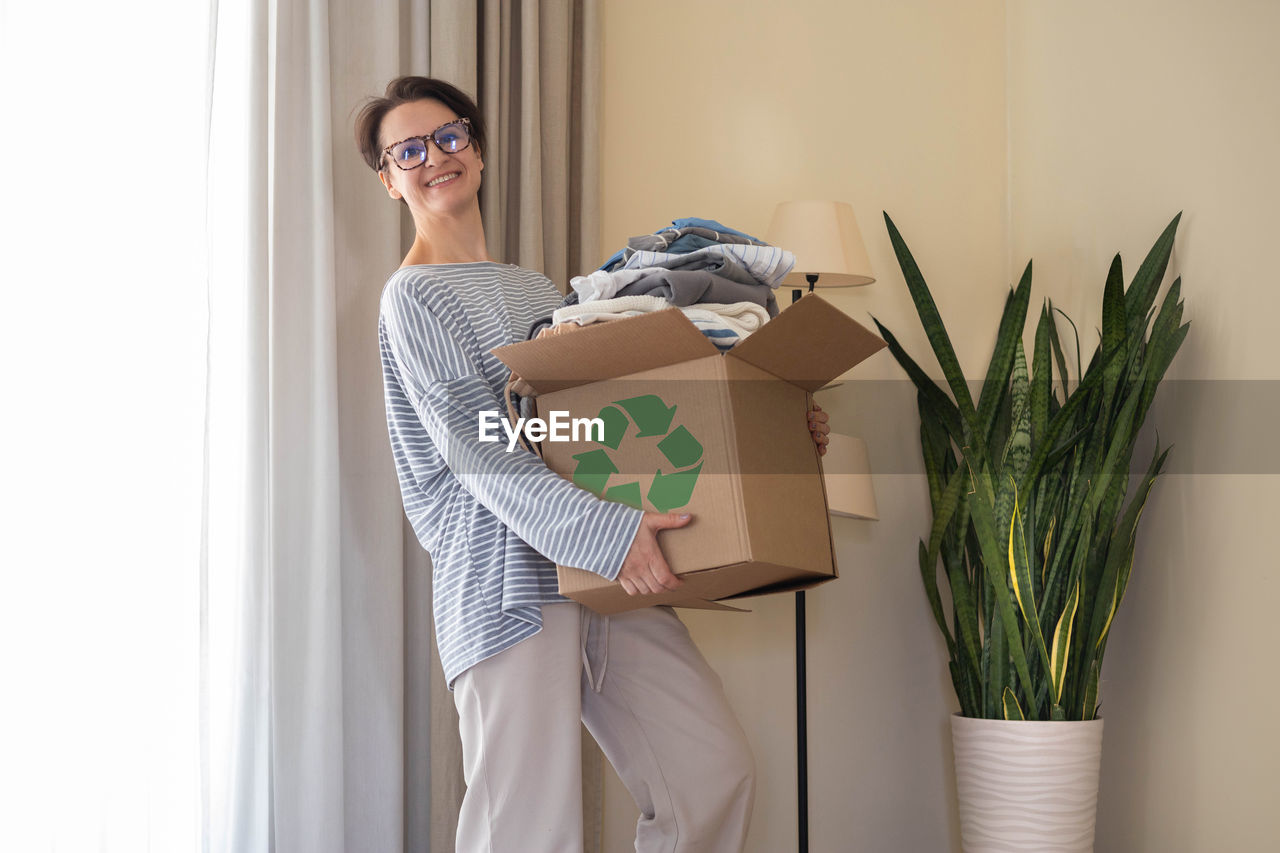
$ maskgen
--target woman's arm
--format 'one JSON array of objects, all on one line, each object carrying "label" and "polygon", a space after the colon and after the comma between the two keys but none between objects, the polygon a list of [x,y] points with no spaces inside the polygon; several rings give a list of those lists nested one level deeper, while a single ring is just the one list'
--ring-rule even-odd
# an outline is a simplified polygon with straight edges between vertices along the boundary
[{"label": "woman's arm", "polygon": [[616,580],[635,540],[644,512],[624,504],[603,500],[549,470],[539,458],[520,447],[508,453],[505,441],[480,443],[478,433],[479,413],[483,410],[506,411],[478,370],[476,360],[425,304],[421,286],[397,280],[387,287],[382,297],[380,319],[402,383],[423,426],[458,482],[534,549],[555,562],[588,570]]}]

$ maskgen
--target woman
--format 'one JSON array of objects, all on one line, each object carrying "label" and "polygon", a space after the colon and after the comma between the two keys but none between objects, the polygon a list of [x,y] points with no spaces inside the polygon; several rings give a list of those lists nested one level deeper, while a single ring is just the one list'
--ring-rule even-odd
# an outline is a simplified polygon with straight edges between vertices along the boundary
[{"label": "woman", "polygon": [[[550,314],[562,297],[543,275],[494,261],[487,252],[478,200],[485,148],[485,126],[474,101],[446,82],[405,76],[389,83],[384,97],[368,100],[356,122],[357,145],[391,197],[408,205],[417,235],[400,268],[388,278],[380,301],[379,334],[389,431],[406,513],[433,562],[433,612],[442,664],[458,710],[467,788],[459,820],[457,850],[522,853],[578,851],[582,848],[579,720],[586,724],[640,807],[637,850],[738,851],[744,844],[754,798],[754,763],[745,735],[729,707],[721,685],[671,607],[654,607],[603,618],[558,594],[553,561],[583,568],[617,580],[632,596],[680,588],[658,545],[657,532],[690,524],[689,514],[647,512],[600,499],[551,471],[533,454],[476,438],[480,410],[501,411],[506,371],[489,349],[521,340],[534,319]],[[826,414],[810,414],[815,439],[825,451]]]}]

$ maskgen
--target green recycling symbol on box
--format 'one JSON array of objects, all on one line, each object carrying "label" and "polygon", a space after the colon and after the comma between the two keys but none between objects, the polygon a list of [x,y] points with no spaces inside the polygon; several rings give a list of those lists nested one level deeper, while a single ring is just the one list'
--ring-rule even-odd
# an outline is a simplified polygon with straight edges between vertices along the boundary
[{"label": "green recycling symbol on box", "polygon": [[660,397],[649,394],[616,401],[602,408],[597,416],[604,424],[602,447],[573,455],[577,463],[572,479],[574,483],[606,499],[627,504],[642,509],[642,484],[638,480],[608,486],[611,475],[620,473],[608,451],[620,448],[628,433],[637,438],[664,436],[656,445],[672,468],[665,471],[660,467],[653,476],[644,495],[657,512],[666,512],[686,505],[691,498],[702,464],[703,446],[683,425],[672,427],[676,406],[668,407]]}]

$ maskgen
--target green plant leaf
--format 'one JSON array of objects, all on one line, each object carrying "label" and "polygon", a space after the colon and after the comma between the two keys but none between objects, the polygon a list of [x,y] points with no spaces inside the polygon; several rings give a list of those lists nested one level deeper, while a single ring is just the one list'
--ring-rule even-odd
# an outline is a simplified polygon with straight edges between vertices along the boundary
[{"label": "green plant leaf", "polygon": [[1125,349],[1126,337],[1125,299],[1120,254],[1113,258],[1104,289],[1102,351],[1106,366],[1103,379],[1103,398],[1108,402],[1103,411],[1104,417],[1110,417],[1110,402],[1114,397],[1117,383],[1126,366],[1122,353]]},{"label": "green plant leaf", "polygon": [[1069,388],[1069,376],[1066,363],[1053,314],[1057,309],[1053,307],[1051,300],[1047,300],[1049,319],[1048,327],[1051,346],[1058,369],[1063,393],[1063,403],[1067,400]]},{"label": "green plant leaf", "polygon": [[[971,500],[971,515],[982,553],[982,560],[995,601],[997,620],[1001,623],[1016,672],[1021,681],[1029,712],[1035,717],[1039,718],[1039,705],[1036,698],[1034,684],[1030,676],[1020,631],[1009,588],[1007,563],[997,535],[997,522],[994,511],[994,499],[989,478],[983,471],[973,475],[975,485]],[[968,448],[964,448],[967,463],[972,464],[967,455]],[[995,663],[993,649],[993,668]]]},{"label": "green plant leaf", "polygon": [[1093,402],[1091,391],[1101,383],[1101,374],[1096,371],[1089,371],[1062,408],[1051,420],[1046,432],[1045,442],[1033,451],[1032,459],[1020,487],[1024,492],[1039,474],[1055,443],[1067,424],[1071,422],[1079,411]]},{"label": "green plant leaf", "polygon": [[[1117,600],[1122,600],[1126,590],[1133,563],[1133,551],[1136,546],[1137,530],[1142,512],[1150,492],[1162,470],[1171,448],[1167,448],[1161,453],[1157,445],[1158,456],[1149,468],[1146,476],[1134,497],[1134,502],[1139,505],[1132,517],[1132,530],[1128,533],[1130,554],[1127,559],[1120,564],[1119,576],[1117,584],[1118,595]],[[1122,532],[1130,522],[1127,514],[1116,527]],[[1100,642],[1106,644],[1105,632]]]},{"label": "green plant leaf", "polygon": [[984,716],[993,718],[1002,706],[1002,694],[1009,682],[1008,667],[1010,656],[1010,646],[1006,637],[1004,620],[997,618],[988,627],[990,642],[986,691],[988,699],[988,706]]},{"label": "green plant leaf", "polygon": [[1051,516],[1049,522],[1043,546],[1042,555],[1043,560],[1046,566],[1048,562],[1052,544],[1054,528],[1057,518],[1056,516]]},{"label": "green plant leaf", "polygon": [[980,396],[977,416],[979,440],[986,442],[990,440],[1001,399],[1009,382],[1011,371],[1015,369],[1015,354],[1021,347],[1021,337],[1025,326],[1032,281],[1032,265],[1029,261],[1016,289],[1011,290],[1007,298],[998,329],[996,342]]},{"label": "green plant leaf", "polygon": [[1125,307],[1131,332],[1135,331],[1145,319],[1148,311],[1154,301],[1168,264],[1180,218],[1183,213],[1179,212],[1171,221],[1161,234],[1141,265],[1126,293]]},{"label": "green plant leaf", "polygon": [[1092,625],[1089,637],[1089,646],[1096,648],[1104,642],[1115,615],[1121,603],[1132,565],[1139,521],[1151,488],[1159,474],[1168,453],[1167,448],[1162,454],[1158,447],[1145,477],[1124,515],[1115,526],[1111,545],[1097,591],[1097,606],[1093,613]]},{"label": "green plant leaf", "polygon": [[976,410],[948,333],[928,287],[909,249],[889,215],[885,211],[884,216],[894,250],[919,317],[956,402],[962,420],[968,423],[970,430],[973,434],[981,434],[976,427]]},{"label": "green plant leaf", "polygon": [[1180,298],[1181,278],[1176,278],[1172,283],[1153,324],[1149,343],[1144,375],[1151,384],[1144,390],[1144,400],[1139,410],[1140,415],[1144,415],[1158,383],[1170,364],[1186,333],[1180,325],[1182,316],[1183,304]]},{"label": "green plant leaf", "polygon": [[[1175,279],[1159,307],[1155,299],[1168,263],[1178,216],[1165,230],[1126,291],[1119,255],[1113,260],[1104,289],[1100,343],[1085,364],[1075,323],[1047,299],[1040,310],[1029,372],[1022,342],[1031,283],[1031,264],[1006,298],[992,356],[980,393],[969,390],[936,304],[904,240],[886,213],[886,224],[918,315],[944,376],[942,384],[928,377],[887,329],[876,322],[892,353],[917,387],[921,444],[933,517],[929,535],[918,547],[927,600],[948,646],[950,673],[963,712],[969,716],[1064,720],[1096,718],[1099,674],[1113,620],[1128,584],[1142,509],[1169,451],[1159,449],[1133,500],[1124,507],[1130,456],[1156,389],[1189,330],[1182,322],[1181,280]],[[1077,380],[1073,390],[1057,325],[1057,313],[1070,323],[1075,337]],[[937,577],[940,559],[948,581],[946,593]],[[1063,388],[1059,404],[1055,368]]]},{"label": "green plant leaf", "polygon": [[1004,718],[1006,721],[1025,720],[1025,717],[1011,688],[1006,687],[1002,693]]},{"label": "green plant leaf", "polygon": [[[872,319],[891,353],[907,373],[915,385],[918,392],[929,405],[928,415],[938,418],[958,445],[967,441],[967,433],[959,410],[956,405],[946,394],[919,366],[905,351],[894,335],[873,316]],[[927,413],[921,408],[922,417]]]},{"label": "green plant leaf", "polygon": [[1007,543],[1007,569],[1011,588],[1024,620],[1024,624],[1030,629],[1030,636],[1046,670],[1050,670],[1050,660],[1041,628],[1040,619],[1034,595],[1025,533],[1018,505],[1016,487]]},{"label": "green plant leaf", "polygon": [[929,416],[927,403],[920,392],[917,392],[917,403],[920,414],[920,439],[927,480],[929,488],[931,505],[936,506],[941,496],[944,486],[944,473],[950,456],[954,468],[954,458],[950,451],[950,441],[945,429],[936,417]]},{"label": "green plant leaf", "polygon": [[1088,644],[1086,626],[1090,624],[1091,615],[1096,606],[1098,582],[1089,569],[1089,562],[1095,553],[1091,547],[1095,527],[1094,516],[1090,513],[1079,513],[1078,508],[1082,501],[1070,508],[1080,516],[1077,526],[1069,563],[1066,568],[1065,583],[1068,587],[1077,585],[1081,586],[1076,620],[1082,630],[1072,632],[1070,657],[1078,666],[1068,667],[1064,690],[1063,704],[1074,706],[1082,688],[1080,682],[1081,666],[1093,658],[1093,647]]},{"label": "green plant leaf", "polygon": [[1087,672],[1081,707],[1081,720],[1092,720],[1096,718],[1098,688],[1100,667],[1100,659],[1095,658],[1091,663]]},{"label": "green plant leaf", "polygon": [[[935,569],[941,550],[944,536],[961,505],[961,494],[968,482],[967,470],[957,467],[933,508],[934,519],[927,548],[921,544],[921,571],[927,573],[926,585],[933,584],[932,592],[925,590],[931,595],[937,595]],[[977,659],[976,637],[976,613],[969,597],[967,580],[949,566],[948,578],[952,591],[952,595],[962,623],[955,627],[961,642],[968,643],[968,653],[971,658]],[[941,619],[941,608],[939,604],[937,616]],[[951,637],[947,634],[949,649],[951,646]]]},{"label": "green plant leaf", "polygon": [[[1076,325],[1066,313],[1056,308],[1052,308],[1065,319],[1072,328],[1075,344],[1076,361],[1077,373],[1077,382],[1083,381],[1085,366],[1082,360],[1082,351],[1079,338],[1078,328]],[[1063,365],[1063,377],[1065,383],[1066,375],[1065,365]],[[1065,390],[1064,392],[1064,401],[1065,399]]]},{"label": "green plant leaf", "polygon": [[1052,386],[1051,337],[1050,331],[1052,324],[1047,307],[1042,307],[1036,331],[1033,352],[1030,388],[1030,411],[1032,444],[1043,440],[1049,417],[1049,404]]},{"label": "green plant leaf", "polygon": [[919,563],[923,582],[930,608],[947,644],[949,655],[955,658],[954,640],[945,620],[936,578],[936,561],[931,563],[928,558],[928,554],[925,544],[922,540],[919,544]]},{"label": "green plant leaf", "polygon": [[1083,502],[1078,496],[1085,488],[1082,472],[1084,453],[1078,450],[1071,454],[1070,466],[1065,473],[1065,482],[1058,484],[1061,506],[1061,521],[1054,534],[1060,544],[1054,549],[1050,558],[1044,587],[1047,591],[1044,597],[1049,612],[1055,612],[1060,606],[1059,602],[1065,588],[1075,583],[1071,574],[1077,554],[1082,551],[1087,551],[1087,535],[1080,520]]},{"label": "green plant leaf", "polygon": [[1056,707],[1061,700],[1070,653],[1072,629],[1079,600],[1080,584],[1076,583],[1071,595],[1063,609],[1054,633],[1052,648],[1051,677],[1053,688],[1053,702]]},{"label": "green plant leaf", "polygon": [[981,717],[981,708],[974,693],[974,680],[967,672],[964,664],[953,660],[949,662],[949,668],[961,707],[962,715],[968,717]]},{"label": "green plant leaf", "polygon": [[1089,507],[1095,509],[1102,506],[1113,478],[1126,476],[1138,425],[1134,423],[1136,411],[1141,400],[1141,394],[1133,394],[1126,401],[1111,429],[1098,431],[1095,440],[1090,444],[1091,448],[1106,448],[1106,455],[1096,472],[1086,499]]},{"label": "green plant leaf", "polygon": [[[1015,341],[1015,357],[1013,363],[1011,395],[1013,408],[1011,431],[1002,462],[1002,472],[1011,477],[1014,485],[1023,481],[1030,463],[1030,450],[1032,442],[1031,411],[1031,398],[1027,366],[1021,340]],[[1031,494],[1024,491],[1023,506]]]},{"label": "green plant leaf", "polygon": [[1152,328],[1151,339],[1157,341],[1166,338],[1178,327],[1181,322],[1183,303],[1180,298],[1181,278],[1177,277],[1172,283],[1161,305]]},{"label": "green plant leaf", "polygon": [[[976,671],[980,658],[979,645],[981,634],[978,622],[976,595],[976,588],[980,588],[980,578],[977,583],[965,570],[963,547],[955,540],[962,537],[952,537],[952,547],[943,549],[943,560],[948,572],[948,578],[952,595],[955,618],[957,642]],[[956,512],[954,528],[964,532],[970,526],[967,500],[962,497]]]}]

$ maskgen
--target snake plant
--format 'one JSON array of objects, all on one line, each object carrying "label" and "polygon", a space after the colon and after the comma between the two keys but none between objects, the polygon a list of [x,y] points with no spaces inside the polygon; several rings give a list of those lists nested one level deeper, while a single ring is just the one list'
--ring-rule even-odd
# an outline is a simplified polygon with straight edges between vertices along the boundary
[{"label": "snake plant", "polygon": [[[1072,385],[1055,315],[1075,324],[1047,299],[1040,311],[1029,366],[1022,341],[1031,293],[1032,263],[1006,298],[993,354],[977,400],[973,399],[941,317],[919,268],[893,221],[885,214],[889,234],[910,293],[945,379],[945,387],[933,381],[878,319],[876,324],[891,352],[916,385],[922,447],[933,516],[928,538],[919,543],[919,560],[926,596],[950,654],[950,672],[964,717],[1042,720],[1091,720],[1097,716],[1099,675],[1111,626],[1129,580],[1141,511],[1169,453],[1158,446],[1126,506],[1130,462],[1138,434],[1159,384],[1187,333],[1178,278],[1157,307],[1156,298],[1167,267],[1180,214],[1165,229],[1125,290],[1120,255],[1114,257],[1104,286],[1100,343],[1081,374],[1079,331],[1074,331],[1077,374]],[[937,580],[940,571],[945,576],[948,602]]]}]

